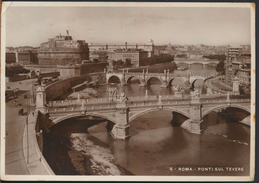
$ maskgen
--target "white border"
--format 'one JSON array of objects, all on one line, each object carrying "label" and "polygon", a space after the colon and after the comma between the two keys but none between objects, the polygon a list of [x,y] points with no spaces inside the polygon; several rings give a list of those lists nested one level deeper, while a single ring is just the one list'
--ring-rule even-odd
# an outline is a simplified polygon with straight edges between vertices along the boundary
[{"label": "white border", "polygon": [[[251,181],[254,179],[255,167],[255,121],[253,121],[255,113],[255,43],[255,3],[163,3],[123,2],[61,2],[2,2],[1,39],[1,112],[1,166],[1,179],[4,180],[59,180],[68,181],[72,180],[81,181],[152,181]],[[5,175],[5,102],[5,45],[6,25],[5,27],[6,19],[5,11],[8,11],[9,6],[16,7],[34,7],[38,6],[45,7],[137,7],[206,7],[229,7],[242,8],[246,7],[251,9],[251,50],[252,54],[251,59],[251,126],[250,153],[250,176],[57,176],[13,175]]]}]

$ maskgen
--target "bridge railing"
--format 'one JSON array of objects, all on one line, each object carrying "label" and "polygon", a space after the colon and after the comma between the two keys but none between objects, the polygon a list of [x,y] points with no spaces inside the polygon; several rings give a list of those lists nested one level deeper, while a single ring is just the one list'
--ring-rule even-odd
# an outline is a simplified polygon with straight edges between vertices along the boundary
[{"label": "bridge railing", "polygon": [[60,108],[51,108],[47,109],[48,114],[49,113],[60,112],[73,112],[88,111],[105,110],[107,110],[116,109],[116,105],[114,104],[110,104],[112,105],[103,105],[87,106],[87,105],[83,107],[81,106],[72,107]]},{"label": "bridge railing", "polygon": [[[90,99],[79,99],[69,100],[61,100],[51,101],[50,103],[56,104],[71,103],[78,103],[83,101],[81,100],[85,100],[86,103],[100,103],[109,101],[109,99],[107,98],[92,98]],[[162,99],[191,99],[191,95],[189,94],[184,94],[179,96],[177,95],[161,95]],[[132,96],[127,98],[130,100],[137,100],[154,99],[158,99],[158,96],[160,95],[149,95],[147,96]],[[226,92],[225,94],[220,93],[218,94],[201,94],[200,97],[201,99],[206,98],[214,98],[225,97],[227,96]],[[230,97],[232,96],[231,94]]]},{"label": "bridge railing", "polygon": [[[188,73],[190,74],[182,73],[168,73],[170,74],[166,74],[172,77],[186,77],[190,76],[195,77],[195,76],[198,77],[203,77],[205,78],[214,76],[217,74],[200,74]],[[166,73],[160,72],[162,73],[151,73],[151,72],[149,73],[145,72],[145,75],[160,76],[162,76]],[[125,74],[130,75],[143,75],[143,72],[124,72]],[[120,74],[123,72],[113,72],[115,71],[108,73],[110,74]]]},{"label": "bridge railing", "polygon": [[[64,108],[55,108],[47,109],[47,112],[50,113],[55,114],[55,113],[59,114],[70,113],[76,113],[86,111],[90,112],[93,111],[100,111],[104,112],[106,111],[110,112],[112,110],[116,110],[116,107],[117,103],[110,103],[112,104],[108,104],[96,105],[87,104],[84,106],[79,106],[71,107],[67,106]],[[133,109],[136,108],[143,108],[148,107],[146,108],[153,107],[158,107],[162,105],[165,106],[176,106],[189,105],[191,104],[191,100],[181,101],[162,100],[160,104],[158,101],[152,100],[145,100],[147,101],[135,102],[137,101],[131,102],[127,102],[126,106]],[[222,99],[219,99],[215,100],[202,100],[201,103],[204,104],[219,104],[224,103],[222,104],[231,103],[239,103],[237,104],[244,103],[250,103],[250,99],[228,99],[230,100]]]},{"label": "bridge railing", "polygon": [[[49,108],[68,107],[73,107],[85,105],[86,106],[100,106],[115,105],[116,103],[115,101],[111,101],[107,98],[96,98],[92,99],[87,99],[73,100],[53,101],[49,103]],[[227,100],[233,102],[241,102],[250,101],[250,99],[227,99],[227,94],[215,94],[211,95],[203,94],[200,97],[201,102],[209,103],[210,102],[222,102]],[[142,102],[146,103],[151,102],[158,102],[159,100],[159,96],[157,95],[150,95],[148,96],[142,96],[128,97],[128,101],[127,103],[129,104],[137,102],[139,103]],[[191,101],[191,97],[188,93],[188,95],[177,96],[173,95],[165,95],[161,96],[161,101],[164,102],[168,101],[173,102],[177,102],[182,101],[183,103],[186,101]]]},{"label": "bridge railing", "polygon": [[228,99],[230,100],[224,99],[214,99],[212,100],[202,100],[202,103],[222,103],[220,102],[225,103],[226,101],[226,103],[230,102],[231,103],[238,103],[249,102],[252,100],[248,99]]},{"label": "bridge railing", "polygon": [[[86,111],[96,111],[115,110],[116,108],[116,104],[118,103],[109,103],[111,104],[93,105],[87,104],[84,106],[69,107],[63,108],[59,108],[47,109],[47,112],[50,113],[57,113],[75,112]],[[155,100],[145,100],[147,101],[135,102],[130,102],[132,101],[127,102],[127,107],[133,108],[136,107],[154,107],[162,105],[164,106],[168,106],[175,105],[175,106],[180,105],[189,105],[191,104],[191,100],[181,101],[162,100],[161,103],[159,103]],[[204,104],[208,103],[213,104],[218,103],[216,104],[225,103],[250,103],[250,99],[228,99],[230,100],[224,99],[216,99],[212,100],[202,100],[201,103]]]}]

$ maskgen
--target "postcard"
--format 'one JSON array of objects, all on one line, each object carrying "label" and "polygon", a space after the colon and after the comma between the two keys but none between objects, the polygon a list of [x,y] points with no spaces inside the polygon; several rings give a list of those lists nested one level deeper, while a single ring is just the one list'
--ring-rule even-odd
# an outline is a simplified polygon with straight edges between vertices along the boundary
[{"label": "postcard", "polygon": [[27,180],[126,181],[254,181],[255,165],[255,3],[194,3],[72,2],[2,2],[1,37],[1,180]]}]

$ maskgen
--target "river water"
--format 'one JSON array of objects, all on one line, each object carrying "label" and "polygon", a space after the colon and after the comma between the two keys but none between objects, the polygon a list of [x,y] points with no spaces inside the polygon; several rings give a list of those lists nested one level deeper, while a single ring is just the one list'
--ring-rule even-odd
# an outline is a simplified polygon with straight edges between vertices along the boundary
[{"label": "river water", "polygon": [[[107,122],[96,118],[78,118],[66,120],[50,128],[50,133],[44,135],[44,156],[56,174],[63,175],[199,175],[230,176],[234,175],[241,176],[248,175],[249,171],[250,137],[250,127],[227,118],[220,114],[213,112],[210,113],[203,118],[202,126],[204,133],[200,135],[190,134],[174,123],[185,119],[180,115],[176,118],[172,116],[172,112],[168,111],[156,111],[141,116],[130,123],[130,138],[126,140],[116,140],[108,133],[106,128]],[[129,96],[139,96],[144,95],[147,89],[149,95],[165,95],[173,94],[173,88],[160,88],[159,81],[153,80],[151,86],[145,87],[139,87],[137,83],[125,86],[115,85],[119,91],[123,91]],[[98,97],[103,97],[108,95],[106,91],[108,86],[105,85],[98,88]],[[229,171],[228,167],[239,167],[234,171]],[[197,81],[195,86],[198,87],[202,84]],[[174,85],[181,84],[175,81]],[[203,89],[203,93],[207,91]]]}]

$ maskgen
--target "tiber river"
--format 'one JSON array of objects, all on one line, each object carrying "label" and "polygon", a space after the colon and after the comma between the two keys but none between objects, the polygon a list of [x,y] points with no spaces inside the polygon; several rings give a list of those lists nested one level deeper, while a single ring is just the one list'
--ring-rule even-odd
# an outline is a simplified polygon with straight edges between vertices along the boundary
[{"label": "tiber river", "polygon": [[[86,118],[78,118],[66,120],[52,127],[49,134],[44,134],[44,155],[54,172],[59,175],[183,175],[189,175],[240,176],[249,175],[250,147],[250,127],[228,118],[223,115],[212,112],[203,118],[202,128],[204,129],[204,134],[198,135],[189,133],[175,124],[186,118],[180,115],[172,120],[172,113],[169,111],[155,111],[141,116],[130,123],[130,138],[126,140],[115,140],[107,131],[106,126],[107,122],[104,120],[90,117]],[[126,86],[117,85],[118,91],[123,91],[129,96],[135,96],[144,95],[147,88],[149,95],[163,95],[172,94],[172,88],[160,88],[160,83],[154,79],[151,86],[145,87],[139,87],[137,83]],[[107,96],[107,85],[98,87],[99,97]],[[240,110],[234,109],[237,116],[249,115]],[[239,167],[241,171],[227,171],[226,167]],[[195,87],[201,86],[201,81],[196,81]],[[185,168],[193,171],[178,171],[180,168]],[[180,81],[174,80],[174,85],[181,84]],[[213,171],[208,171],[209,167],[213,167]],[[207,171],[202,171],[204,167]]]}]

